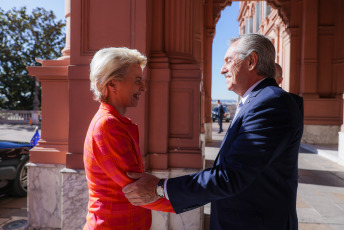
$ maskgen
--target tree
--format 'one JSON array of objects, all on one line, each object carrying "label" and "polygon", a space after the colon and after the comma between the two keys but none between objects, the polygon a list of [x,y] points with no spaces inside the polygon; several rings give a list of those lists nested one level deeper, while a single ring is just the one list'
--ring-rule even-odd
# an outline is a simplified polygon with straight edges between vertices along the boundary
[{"label": "tree", "polygon": [[0,109],[13,110],[33,110],[33,105],[35,82],[35,78],[28,75],[26,68],[28,66],[36,66],[41,65],[35,59],[41,59],[48,60],[55,59],[61,56],[61,51],[65,45],[65,34],[64,30],[65,24],[62,20],[57,21],[56,17],[52,11],[48,11],[42,8],[35,8],[30,15],[26,13],[26,6],[19,9],[14,8],[6,12],[0,8]]}]

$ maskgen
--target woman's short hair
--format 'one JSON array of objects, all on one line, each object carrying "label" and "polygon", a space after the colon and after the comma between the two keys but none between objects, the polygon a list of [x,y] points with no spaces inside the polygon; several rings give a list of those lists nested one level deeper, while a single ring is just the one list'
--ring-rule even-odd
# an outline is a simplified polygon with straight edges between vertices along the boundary
[{"label": "woman's short hair", "polygon": [[117,48],[113,47],[108,48],[103,48],[96,52],[90,64],[90,88],[94,95],[94,100],[101,102],[105,102],[108,95],[108,91],[107,86],[108,82],[112,80],[118,81],[122,81],[126,75],[131,64],[139,64],[143,70],[146,65],[147,59],[145,56],[135,49],[131,49],[124,47]]},{"label": "woman's short hair", "polygon": [[234,50],[238,54],[240,59],[243,60],[253,52],[256,52],[258,56],[258,62],[256,67],[258,75],[274,78],[275,74],[275,50],[274,46],[268,37],[260,34],[254,33],[249,34],[243,34],[238,37],[230,39],[231,43],[238,41],[238,43]]}]

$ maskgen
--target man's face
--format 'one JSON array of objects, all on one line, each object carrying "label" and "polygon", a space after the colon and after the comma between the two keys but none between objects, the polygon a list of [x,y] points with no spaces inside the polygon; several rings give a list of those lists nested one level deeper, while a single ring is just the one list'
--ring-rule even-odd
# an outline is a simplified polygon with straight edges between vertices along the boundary
[{"label": "man's face", "polygon": [[225,62],[221,70],[221,74],[223,74],[226,79],[227,87],[227,89],[233,91],[238,94],[240,95],[240,93],[243,87],[243,84],[246,79],[244,68],[243,69],[244,60],[239,59],[239,55],[235,52],[235,49],[238,44],[238,40],[237,42],[232,43],[225,54],[224,61]]}]

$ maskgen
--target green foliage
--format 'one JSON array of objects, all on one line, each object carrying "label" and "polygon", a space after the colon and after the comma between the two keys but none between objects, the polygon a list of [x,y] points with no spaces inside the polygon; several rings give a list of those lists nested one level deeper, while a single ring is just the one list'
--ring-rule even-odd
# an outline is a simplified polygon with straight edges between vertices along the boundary
[{"label": "green foliage", "polygon": [[34,60],[41,59],[48,60],[55,59],[61,56],[61,51],[65,45],[65,34],[64,30],[65,24],[62,20],[57,21],[53,12],[40,8],[34,9],[30,15],[26,11],[26,6],[19,9],[14,8],[6,12],[0,8],[0,109],[13,110],[33,110],[33,103],[35,83],[35,78],[28,75],[26,68],[28,66],[36,66],[41,65]]}]

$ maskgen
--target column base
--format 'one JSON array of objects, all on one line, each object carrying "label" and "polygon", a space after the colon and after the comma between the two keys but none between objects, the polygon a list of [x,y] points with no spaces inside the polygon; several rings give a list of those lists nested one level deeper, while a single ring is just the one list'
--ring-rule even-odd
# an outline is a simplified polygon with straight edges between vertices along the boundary
[{"label": "column base", "polygon": [[338,132],[338,136],[339,136],[338,140],[339,144],[338,149],[338,154],[339,158],[344,160],[344,132]]},{"label": "column base", "polygon": [[88,210],[88,201],[89,197],[88,190],[87,181],[84,170],[77,170],[65,168],[60,171],[62,178],[62,217],[61,221],[62,229],[83,229],[86,222],[86,217]]},{"label": "column base", "polygon": [[[88,193],[87,182],[84,170],[77,170],[65,168],[65,165],[43,164],[28,163],[29,180],[28,193],[28,230],[41,229],[82,229],[86,221],[88,198]],[[180,214],[176,214],[154,211],[152,211],[152,225],[151,230],[160,230],[179,229],[198,230],[203,229],[203,220],[204,216],[203,207]],[[158,177],[163,178],[170,178],[199,172],[199,169],[181,169],[160,170],[155,170],[151,173]]]},{"label": "column base", "polygon": [[340,129],[340,126],[320,125],[304,125],[304,130],[302,138],[301,142],[305,143],[310,144],[338,144],[338,133]]},{"label": "column base", "polygon": [[28,229],[60,229],[61,227],[61,180],[59,171],[64,167],[64,165],[44,164],[39,164],[29,163],[28,168]]},{"label": "column base", "polygon": [[[152,225],[151,230],[161,230],[178,229],[199,230],[203,229],[204,209],[205,208],[201,207],[184,213],[179,214],[160,212],[156,211],[152,211]],[[160,178],[171,178],[180,176],[187,175],[199,172],[201,170],[193,169],[189,169],[186,168],[182,169],[157,170],[152,170],[152,174]]]},{"label": "column base", "polygon": [[211,122],[209,123],[204,123],[204,125],[205,133],[204,131],[205,137],[205,143],[211,143],[212,141],[212,124]]}]

